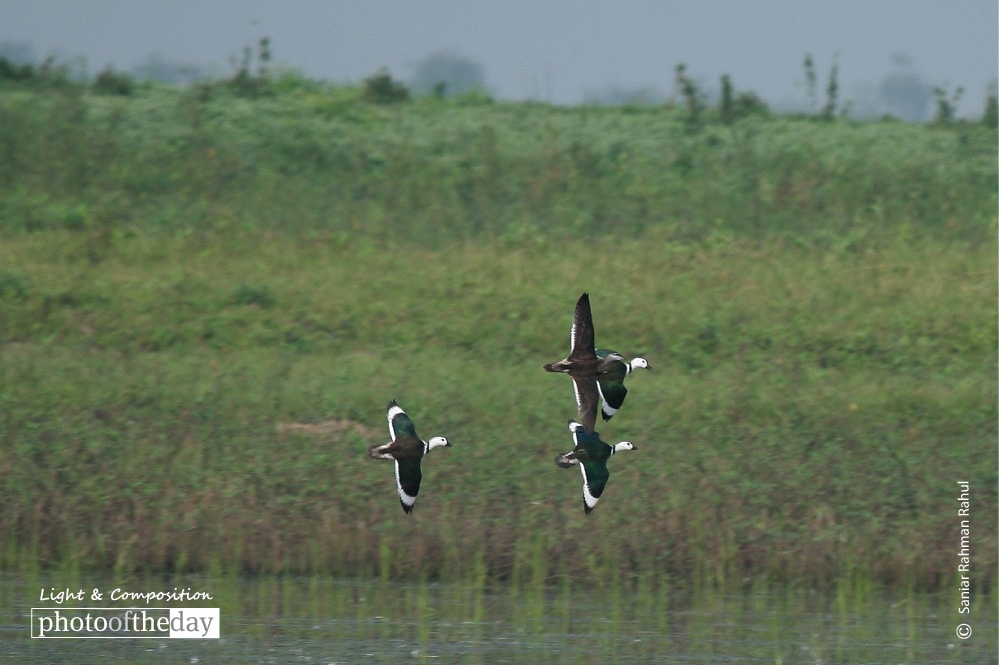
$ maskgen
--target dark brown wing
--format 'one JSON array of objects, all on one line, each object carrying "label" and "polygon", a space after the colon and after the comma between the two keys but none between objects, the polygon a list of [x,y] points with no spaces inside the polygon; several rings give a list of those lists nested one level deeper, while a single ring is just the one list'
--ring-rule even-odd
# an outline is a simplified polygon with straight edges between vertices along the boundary
[{"label": "dark brown wing", "polygon": [[596,379],[589,377],[579,377],[571,374],[577,405],[577,419],[584,427],[587,432],[593,433],[595,429],[597,409],[600,403],[600,395]]},{"label": "dark brown wing", "polygon": [[588,293],[584,292],[580,297],[575,307],[571,332],[571,349],[568,359],[575,361],[596,358],[595,347],[595,335],[589,298]]}]

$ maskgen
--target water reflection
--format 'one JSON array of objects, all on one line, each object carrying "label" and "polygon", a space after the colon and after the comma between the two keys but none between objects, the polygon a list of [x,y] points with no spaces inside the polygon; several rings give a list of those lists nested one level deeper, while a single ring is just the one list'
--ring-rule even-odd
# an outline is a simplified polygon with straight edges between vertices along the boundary
[{"label": "water reflection", "polygon": [[[30,608],[39,606],[39,588],[67,584],[42,573],[29,580],[18,576],[0,577],[0,654],[2,662],[119,663],[388,663],[424,662],[459,663],[811,663],[922,663],[990,662],[996,652],[996,625],[981,616],[978,632],[966,642],[955,638],[953,613],[943,597],[912,594],[901,597],[886,593],[835,594],[751,592],[738,595],[586,588],[583,584],[566,582],[556,589],[481,588],[438,584],[409,584],[305,578],[288,579],[200,578],[194,580],[129,582],[129,587],[154,591],[182,585],[212,593],[212,605],[221,609],[221,640],[134,639],[29,639]],[[95,578],[69,585],[87,588],[123,586],[121,581]]]}]

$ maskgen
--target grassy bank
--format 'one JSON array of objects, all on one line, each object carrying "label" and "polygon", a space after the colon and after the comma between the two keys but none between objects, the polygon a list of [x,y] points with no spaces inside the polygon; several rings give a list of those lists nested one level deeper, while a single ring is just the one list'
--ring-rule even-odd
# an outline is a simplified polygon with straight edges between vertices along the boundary
[{"label": "grassy bank", "polygon": [[[264,100],[193,98],[193,92],[153,89],[130,100],[42,98],[38,118],[78,103],[82,127],[0,129],[22,168],[4,170],[0,254],[0,529],[3,567],[72,566],[88,569],[301,572],[529,583],[587,575],[602,583],[733,585],[767,580],[814,586],[875,580],[932,589],[948,586],[955,572],[957,480],[972,483],[976,581],[991,588],[996,564],[996,371],[995,132],[882,124],[858,126],[763,117],[692,133],[666,112],[422,102],[399,108],[368,107],[345,92],[310,91]],[[579,473],[556,469],[551,458],[571,446],[565,423],[574,411],[569,381],[539,368],[564,354],[572,304],[583,289],[592,295],[599,344],[648,357],[656,370],[629,378],[629,402],[601,431],[606,441],[633,440],[640,450],[612,459],[610,485],[596,513],[583,517]],[[416,513],[407,518],[397,504],[390,465],[366,458],[366,447],[387,440],[383,405],[393,397],[409,410],[424,438],[445,433],[454,445],[429,457]],[[5,117],[33,123],[28,92],[0,96]]]},{"label": "grassy bank", "polygon": [[[327,571],[341,574],[551,576],[596,570],[724,579],[758,575],[823,581],[856,571],[936,585],[951,571],[956,480],[971,480],[977,515],[995,512],[995,457],[994,254],[987,249],[889,248],[862,258],[848,253],[817,255],[794,248],[724,246],[676,251],[665,259],[657,242],[571,247],[564,258],[532,250],[464,246],[442,251],[407,249],[402,271],[399,254],[292,241],[126,242],[127,251],[96,266],[59,253],[60,239],[39,233],[5,245],[3,260],[29,277],[26,296],[5,302],[3,468],[8,566],[38,557],[49,564],[77,558],[82,566]],[[559,471],[550,459],[570,444],[564,423],[573,413],[569,381],[542,373],[539,364],[562,353],[571,304],[581,287],[592,291],[600,341],[652,357],[656,371],[631,378],[632,394],[620,416],[603,427],[606,438],[635,440],[641,450],[615,460],[607,498],[590,520],[582,517],[579,474]],[[393,396],[411,411],[424,437],[444,432],[455,444],[428,459],[424,492],[412,519],[405,519],[395,500],[391,466],[366,459],[365,448],[386,438],[383,403]],[[975,546],[984,570],[995,554],[985,518]],[[617,270],[617,293],[591,274]],[[603,256],[582,276],[576,256]]]}]

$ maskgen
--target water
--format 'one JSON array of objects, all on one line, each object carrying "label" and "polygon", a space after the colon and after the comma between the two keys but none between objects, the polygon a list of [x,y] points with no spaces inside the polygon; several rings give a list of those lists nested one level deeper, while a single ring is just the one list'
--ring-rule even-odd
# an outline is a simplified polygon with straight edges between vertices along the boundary
[{"label": "water", "polygon": [[[67,584],[43,572],[30,579],[10,575],[0,578],[0,662],[75,663],[387,663],[535,664],[540,663],[769,663],[800,664],[867,663],[995,663],[997,629],[994,616],[977,607],[970,622],[975,632],[968,640],[957,639],[954,628],[961,622],[954,599],[941,595],[875,593],[837,594],[747,592],[738,594],[593,589],[568,581],[556,589],[479,588],[437,584],[406,584],[309,578],[287,579],[194,578],[178,581],[90,578],[67,586],[102,590],[104,601],[54,603],[50,598]],[[213,599],[193,602],[150,602],[149,607],[220,607],[221,639],[30,639],[31,607],[126,607],[129,603],[108,601],[107,594],[116,588],[143,593],[175,589],[212,594]],[[49,600],[40,600],[43,587]]]}]

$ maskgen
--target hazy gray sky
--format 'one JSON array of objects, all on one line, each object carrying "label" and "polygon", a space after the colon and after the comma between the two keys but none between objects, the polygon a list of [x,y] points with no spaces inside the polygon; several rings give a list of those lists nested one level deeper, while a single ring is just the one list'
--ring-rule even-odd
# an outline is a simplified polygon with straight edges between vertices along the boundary
[{"label": "hazy gray sky", "polygon": [[839,65],[840,97],[844,101],[899,68],[892,61],[894,53],[911,57],[911,70],[930,84],[966,88],[959,106],[961,115],[980,116],[989,82],[996,78],[999,65],[999,6],[995,0],[206,0],[3,0],[0,42],[28,42],[39,59],[51,54],[85,57],[91,75],[109,65],[120,70],[132,69],[154,53],[165,59],[209,67],[218,75],[228,75],[232,57],[264,35],[271,39],[274,61],[298,68],[306,75],[338,82],[359,81],[384,66],[397,78],[408,79],[418,61],[442,49],[475,61],[484,67],[487,88],[500,98],[576,103],[588,89],[653,87],[666,94],[672,91],[675,64],[685,62],[692,77],[714,88],[721,74],[730,74],[737,91],[751,90],[773,105],[805,100],[803,56],[812,53],[822,89],[834,56]]}]

